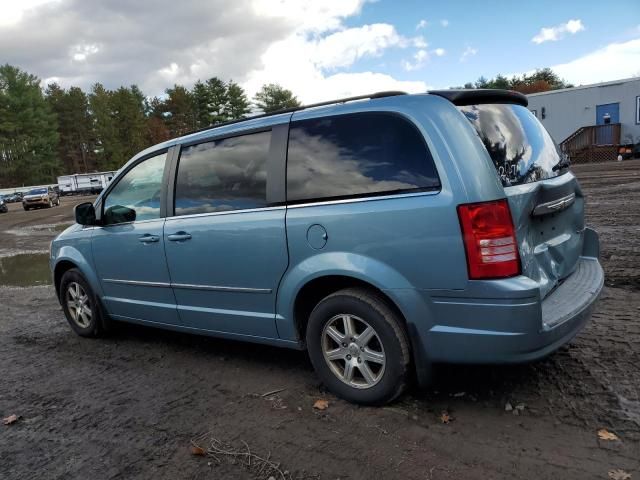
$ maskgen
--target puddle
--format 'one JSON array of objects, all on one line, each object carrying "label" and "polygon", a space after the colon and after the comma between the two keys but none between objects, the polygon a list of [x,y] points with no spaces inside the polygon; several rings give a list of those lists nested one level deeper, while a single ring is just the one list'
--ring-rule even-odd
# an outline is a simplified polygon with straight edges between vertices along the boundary
[{"label": "puddle", "polygon": [[64,222],[62,223],[48,224],[28,226],[17,229],[8,230],[5,232],[18,236],[48,235],[60,233],[73,224],[74,223]]},{"label": "puddle", "polygon": [[15,286],[22,287],[44,285],[51,283],[51,276],[49,268],[49,257],[48,253],[24,253],[11,256],[0,257],[0,286]]}]

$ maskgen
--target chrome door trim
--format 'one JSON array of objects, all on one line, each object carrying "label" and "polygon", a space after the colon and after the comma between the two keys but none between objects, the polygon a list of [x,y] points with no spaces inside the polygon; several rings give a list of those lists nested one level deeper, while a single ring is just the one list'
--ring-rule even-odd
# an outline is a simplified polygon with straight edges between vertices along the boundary
[{"label": "chrome door trim", "polygon": [[146,286],[167,288],[172,287],[170,283],[161,282],[139,281],[130,280],[110,279],[103,279],[102,281],[110,283],[118,284],[131,285]]},{"label": "chrome door trim", "polygon": [[401,194],[381,195],[352,198],[335,200],[319,201],[291,204],[287,206],[288,209],[308,207],[317,206],[352,203],[373,201],[382,200],[428,196],[433,196],[439,194],[441,190],[436,190]]},{"label": "chrome door trim", "polygon": [[269,211],[284,210],[286,206],[270,206],[266,207],[262,207],[249,209],[242,209],[232,210],[217,212],[209,212],[183,215],[177,214],[171,217],[167,217],[166,220],[177,220],[195,218],[213,216],[228,215],[233,214],[252,213],[265,211]]},{"label": "chrome door trim", "polygon": [[198,290],[221,291],[231,292],[246,293],[255,293],[268,294],[272,292],[272,289],[261,288],[241,287],[217,286],[209,285],[187,284],[175,283],[170,284],[173,288],[188,289]]},{"label": "chrome door trim", "polygon": [[535,216],[540,216],[561,211],[567,208],[574,203],[575,199],[575,193],[570,193],[570,194],[555,200],[537,205],[533,210],[532,215]]},{"label": "chrome door trim", "polygon": [[219,286],[208,285],[188,284],[157,282],[112,279],[102,279],[105,282],[117,284],[167,288],[175,288],[199,290],[218,291],[241,293],[253,293],[268,294],[272,293],[272,289],[263,288],[241,287]]}]

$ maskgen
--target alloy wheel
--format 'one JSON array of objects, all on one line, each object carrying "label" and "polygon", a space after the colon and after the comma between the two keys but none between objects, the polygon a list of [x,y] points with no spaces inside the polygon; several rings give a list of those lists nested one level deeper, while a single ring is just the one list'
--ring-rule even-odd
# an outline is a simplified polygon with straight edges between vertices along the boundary
[{"label": "alloy wheel", "polygon": [[361,318],[350,314],[340,314],[331,318],[326,324],[322,333],[322,350],[324,358],[331,370],[341,381],[354,388],[363,389],[370,388],[377,384],[383,376],[386,362],[384,349],[377,333],[371,325]]},{"label": "alloy wheel", "polygon": [[88,295],[80,284],[76,282],[70,282],[67,288],[66,297],[66,302],[70,316],[75,323],[81,328],[87,328],[90,326],[92,318],[92,312],[90,300]]}]

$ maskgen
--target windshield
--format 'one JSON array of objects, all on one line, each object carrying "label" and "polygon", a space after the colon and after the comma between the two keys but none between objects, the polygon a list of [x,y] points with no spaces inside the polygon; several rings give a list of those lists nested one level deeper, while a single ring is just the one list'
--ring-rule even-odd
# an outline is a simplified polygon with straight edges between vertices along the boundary
[{"label": "windshield", "polygon": [[567,170],[556,166],[561,164],[562,156],[557,146],[547,131],[527,108],[519,105],[507,104],[481,104],[457,107],[474,126],[491,158],[504,186],[520,185],[558,176]]},{"label": "windshield", "polygon": [[45,188],[41,188],[37,189],[33,189],[29,191],[27,195],[42,195],[47,194],[47,189]]}]

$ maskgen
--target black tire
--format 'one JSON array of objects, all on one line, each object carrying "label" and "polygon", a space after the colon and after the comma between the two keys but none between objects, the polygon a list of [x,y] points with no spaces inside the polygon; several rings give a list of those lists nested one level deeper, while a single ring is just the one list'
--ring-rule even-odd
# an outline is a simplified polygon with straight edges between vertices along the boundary
[{"label": "black tire", "polygon": [[[85,278],[78,269],[72,268],[64,273],[61,279],[59,291],[59,299],[63,309],[66,318],[74,332],[83,337],[98,337],[104,334],[108,329],[108,317],[104,311],[101,304]],[[74,300],[68,291],[74,284],[80,285],[80,291],[86,293],[87,301],[83,303],[91,310],[91,315],[82,315],[80,321],[76,320],[68,301]]]},{"label": "black tire", "polygon": [[[407,335],[400,318],[385,302],[378,294],[361,288],[352,288],[339,291],[326,297],[312,310],[307,327],[306,339],[309,355],[315,370],[322,381],[334,394],[351,402],[368,405],[382,405],[390,402],[399,396],[404,390],[410,375],[410,346]],[[356,344],[350,343],[341,351],[354,353],[344,359],[331,362],[325,358],[323,351],[325,347],[325,328],[340,315],[349,315],[365,329],[367,324],[375,330],[376,340],[384,355],[384,367],[377,371],[378,378],[374,384],[360,388],[352,386],[340,377],[340,373],[334,373],[344,364],[343,375],[346,371],[346,358],[357,358],[357,363],[361,362],[360,352],[356,349],[358,336],[354,336]],[[361,374],[363,383],[367,383],[358,364],[353,363],[358,372],[353,374],[354,381],[358,381],[356,375]],[[335,341],[331,348],[340,349],[340,345]],[[364,346],[359,348],[364,352]],[[349,350],[353,347],[356,351]]]},{"label": "black tire", "polygon": [[24,211],[27,211],[31,209],[25,206],[23,206]]}]

